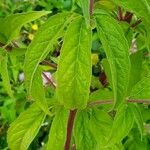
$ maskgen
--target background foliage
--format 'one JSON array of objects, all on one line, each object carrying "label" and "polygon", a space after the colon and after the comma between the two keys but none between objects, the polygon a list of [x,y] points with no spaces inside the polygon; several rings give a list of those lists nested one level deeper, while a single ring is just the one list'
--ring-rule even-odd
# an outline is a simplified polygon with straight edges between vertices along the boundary
[{"label": "background foliage", "polygon": [[[53,82],[56,78],[55,74],[57,67],[61,46],[62,48],[61,30],[58,32],[61,28],[64,21],[68,21],[71,18],[66,11],[74,11],[80,14],[83,12],[86,22],[85,26],[89,24],[89,17],[84,6],[88,5],[82,1],[60,0],[0,0],[0,32],[10,36],[7,40],[0,34],[0,61],[1,59],[0,69],[0,149],[8,149],[8,142],[13,144],[10,146],[16,149],[15,144],[19,143],[22,150],[26,149],[25,145],[33,141],[28,150],[45,149],[46,143],[51,150],[56,142],[55,140],[59,141],[56,149],[61,149],[62,142],[61,139],[65,137],[67,131],[62,132],[66,126],[68,110],[64,108],[54,107],[55,102],[55,83]],[[117,77],[115,69],[110,73],[109,61],[113,61],[117,68],[119,65],[111,56],[117,57],[117,52],[111,53],[111,49],[117,50],[109,34],[117,27],[118,31],[110,35],[117,40],[120,51],[127,49],[127,45],[130,44],[130,59],[131,63],[130,82],[127,91],[131,98],[146,99],[150,98],[149,92],[150,90],[150,79],[149,81],[150,71],[149,42],[149,16],[147,15],[150,10],[145,5],[144,0],[135,1],[138,7],[127,7],[134,4],[124,4],[126,1],[114,0],[97,0],[95,3],[95,8],[96,24],[93,23],[92,38],[92,54],[88,54],[92,61],[92,75],[87,73],[86,76],[91,77],[90,93],[90,102],[98,100],[110,100],[113,96],[121,101],[124,97],[118,90],[127,90],[122,88],[123,85],[127,85],[128,79],[126,70],[129,68],[128,59],[124,58],[124,67],[116,71],[125,72],[123,77]],[[150,149],[150,109],[148,104],[138,104],[120,105],[117,112],[109,112],[112,106],[116,107],[121,103],[117,101],[114,105],[109,105],[97,106],[96,108],[79,111],[76,117],[72,142],[76,142],[78,150],[96,148],[94,143],[99,143],[98,147],[109,145],[113,146],[103,149],[109,149],[146,150]],[[36,80],[44,82],[44,88],[39,91],[47,96],[41,98],[38,92],[39,89],[34,88],[28,89],[24,82],[24,74],[23,69],[30,65],[34,66],[34,61],[32,64],[26,63],[24,67],[24,62],[31,62],[28,58],[29,52],[25,55],[27,48],[34,50],[40,51],[39,45],[35,45],[33,40],[40,30],[46,32],[49,27],[49,35],[59,35],[60,38],[54,46],[49,45],[49,49],[54,49],[47,56],[44,61],[40,62],[40,66],[35,75],[37,77],[32,86],[40,84]],[[11,21],[15,25],[15,21],[7,16],[18,13],[29,13],[29,16],[24,23],[20,22],[19,33],[11,34],[11,29],[7,22]],[[27,132],[23,132],[21,136],[26,140],[26,144],[14,140],[13,133],[22,130],[21,121],[24,127],[24,122],[30,127]],[[56,22],[59,20],[62,24],[55,28],[51,29],[53,22],[47,20],[59,12],[63,12],[62,20],[56,18]],[[69,38],[71,33],[74,37],[73,43],[77,42],[78,34],[76,35],[78,28],[72,23],[66,36],[66,42]],[[69,73],[61,65],[67,63],[60,59],[58,75],[61,82],[65,82],[61,75]],[[33,104],[33,100],[30,96],[36,99],[42,109],[47,113],[48,109],[52,110],[48,117],[45,113],[41,113],[41,109]],[[66,47],[74,47],[69,42],[64,45],[63,55],[67,60],[67,51],[65,52]],[[34,139],[34,135],[28,138],[31,130],[36,134],[40,123],[42,127]],[[118,86],[115,90],[121,95],[113,95],[112,90],[114,83]],[[70,96],[65,94],[64,104],[68,107],[75,108],[74,104],[67,105],[65,101]],[[85,34],[91,37],[87,30],[83,30],[80,38],[84,39]],[[64,87],[60,87],[57,92],[61,93],[67,89],[67,82]],[[9,138],[7,142],[7,132],[11,122],[14,129],[9,131]],[[83,66],[83,72],[77,71],[80,75],[84,75],[84,70],[89,69],[88,67]],[[118,15],[118,5],[121,6],[122,16]],[[5,48],[8,53],[3,52],[3,43],[9,44]],[[18,122],[18,126],[12,123],[19,115]],[[89,43],[90,39],[83,41],[83,45]],[[116,81],[123,80],[120,78],[124,78],[123,82],[118,85]],[[26,123],[26,118],[35,118]],[[47,143],[49,131],[50,129],[50,141]],[[42,37],[43,41],[50,40],[46,37]],[[44,71],[42,81],[40,77],[42,71]],[[136,24],[139,19],[142,19],[142,23]],[[30,77],[31,68],[26,74]],[[38,11],[40,12],[32,15],[32,11]],[[107,13],[111,16],[105,21]],[[124,33],[127,41],[123,44],[124,37]],[[144,92],[140,91],[141,87],[145,87]],[[102,27],[96,30],[95,25]],[[84,101],[86,94],[86,90],[84,96],[81,97]],[[77,22],[83,22],[80,17]],[[76,95],[75,99],[79,99],[80,96]],[[6,23],[2,20],[7,17]],[[81,106],[85,107],[85,104],[78,104]],[[102,29],[107,34],[102,34]],[[89,88],[85,84],[84,89]],[[137,87],[131,88],[138,83]],[[115,135],[117,129],[119,134]],[[133,11],[134,15],[128,11]],[[104,14],[99,17],[99,13]],[[20,116],[25,116],[23,120]],[[49,21],[49,24],[43,24]],[[142,9],[139,11],[135,8]],[[45,12],[40,13],[43,9]],[[115,75],[111,78],[111,74]],[[82,81],[87,77],[83,77]],[[40,101],[44,98],[44,102]],[[107,43],[104,42],[107,38]],[[82,57],[85,53],[80,55]],[[18,20],[21,20],[21,16]],[[15,26],[13,30],[16,30]],[[33,41],[33,44],[29,45]],[[28,84],[33,81],[29,81]]]}]

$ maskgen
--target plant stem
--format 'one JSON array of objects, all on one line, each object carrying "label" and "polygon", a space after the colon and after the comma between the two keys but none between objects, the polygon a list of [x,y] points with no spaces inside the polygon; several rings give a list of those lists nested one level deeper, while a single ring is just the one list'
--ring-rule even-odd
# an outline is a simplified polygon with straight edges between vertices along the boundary
[{"label": "plant stem", "polygon": [[55,88],[56,88],[56,84],[51,80],[53,79],[50,79],[44,72],[42,73],[44,77],[48,82],[48,83],[54,87]]},{"label": "plant stem", "polygon": [[11,46],[7,46],[4,48],[5,44],[4,44],[0,42],[0,47],[3,48],[8,52],[11,52],[13,47]]},{"label": "plant stem", "polygon": [[133,28],[134,28],[142,22],[141,19],[138,19],[135,23],[130,26]]},{"label": "plant stem", "polygon": [[95,0],[90,0],[90,11],[89,9],[90,17],[93,13],[94,1]]},{"label": "plant stem", "polygon": [[123,20],[129,23],[131,22],[133,15],[132,13],[127,11],[125,15]]},{"label": "plant stem", "polygon": [[[99,101],[90,102],[89,101],[88,106],[92,107],[98,105],[112,104],[114,102],[111,100],[97,100]],[[150,100],[135,100],[131,99],[126,101],[129,103],[142,103],[149,104],[150,106]]]},{"label": "plant stem", "polygon": [[118,20],[122,21],[123,19],[123,13],[121,7],[119,7],[118,10]]},{"label": "plant stem", "polygon": [[69,150],[70,148],[71,139],[73,126],[74,124],[75,117],[77,112],[77,109],[73,110],[70,110],[68,121],[67,128],[67,133],[65,145],[64,150]]},{"label": "plant stem", "polygon": [[150,104],[150,100],[133,100],[131,99],[126,102],[131,103],[141,103]]},{"label": "plant stem", "polygon": [[42,60],[42,64],[48,65],[49,66],[55,69],[57,69],[57,65],[48,61],[44,60],[43,62]]}]

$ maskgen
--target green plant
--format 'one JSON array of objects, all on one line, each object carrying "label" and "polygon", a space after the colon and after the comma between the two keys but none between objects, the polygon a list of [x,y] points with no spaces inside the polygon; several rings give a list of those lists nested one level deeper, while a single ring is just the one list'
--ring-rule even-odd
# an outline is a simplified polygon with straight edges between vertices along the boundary
[{"label": "green plant", "polygon": [[[150,70],[149,47],[149,34],[150,2],[147,0],[105,0],[101,1],[87,0],[75,0],[71,10],[58,13],[52,16],[41,26],[30,45],[26,48],[22,48],[14,42],[19,33],[20,29],[23,25],[49,13],[44,11],[23,13],[24,14],[14,14],[5,18],[0,20],[0,42],[1,46],[0,53],[1,77],[3,81],[3,85],[9,96],[13,99],[16,99],[10,83],[8,66],[10,58],[12,62],[14,57],[22,56],[24,64],[23,70],[25,77],[25,85],[27,92],[27,96],[30,101],[30,105],[10,126],[7,137],[8,147],[13,150],[27,150],[39,131],[41,126],[48,117],[52,122],[50,129],[49,136],[45,149],[50,150],[54,149],[59,150],[63,149],[92,150],[106,149],[107,150],[134,149],[131,144],[134,142],[135,147],[147,150],[150,146],[149,142],[150,137],[143,127],[144,123],[148,123],[149,118],[142,118],[143,113],[148,110],[144,104],[150,104]],[[42,75],[52,87],[43,86]],[[92,67],[91,57],[91,53],[97,53],[95,59]],[[52,77],[48,77],[45,72],[46,70],[53,72]],[[139,134],[137,140],[138,144],[134,141],[135,134]],[[94,67],[98,67],[98,77]],[[48,69],[44,64],[51,66]],[[91,69],[94,68],[93,74]]]}]

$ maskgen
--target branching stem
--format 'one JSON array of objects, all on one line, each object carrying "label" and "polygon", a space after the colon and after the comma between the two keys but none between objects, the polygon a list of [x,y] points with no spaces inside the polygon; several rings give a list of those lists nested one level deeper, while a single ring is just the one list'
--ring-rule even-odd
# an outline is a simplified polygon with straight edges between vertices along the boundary
[{"label": "branching stem", "polygon": [[[114,102],[111,100],[98,100],[96,101],[90,102],[89,101],[88,106],[92,107],[98,105],[112,104]],[[126,101],[129,103],[142,103],[149,104],[150,106],[150,100],[135,100],[131,99]]]}]

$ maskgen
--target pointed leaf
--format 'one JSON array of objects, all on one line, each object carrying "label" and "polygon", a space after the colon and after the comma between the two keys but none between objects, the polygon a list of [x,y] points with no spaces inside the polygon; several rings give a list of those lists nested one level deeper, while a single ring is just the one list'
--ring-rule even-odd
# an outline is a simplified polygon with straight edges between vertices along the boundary
[{"label": "pointed leaf", "polygon": [[0,72],[3,84],[4,87],[7,93],[10,97],[14,99],[13,92],[11,88],[10,80],[9,76],[8,67],[8,55],[6,54],[2,59],[1,61],[0,59]]},{"label": "pointed leaf", "polygon": [[144,78],[135,85],[132,89],[130,94],[130,98],[135,99],[146,99],[144,100],[148,99],[149,101],[150,97],[150,77],[146,77]]},{"label": "pointed leaf", "polygon": [[94,138],[94,135],[93,137],[92,133],[89,128],[89,120],[90,122],[88,114],[86,111],[80,111],[82,112],[78,112],[76,118],[74,126],[74,137],[75,141],[76,149],[83,150],[93,150],[91,149],[95,150],[96,146],[97,146],[96,141]]},{"label": "pointed leaf", "polygon": [[143,52],[141,51],[139,51],[135,53],[131,55],[130,54],[131,66],[130,73],[130,77],[128,89],[128,93],[130,93],[133,86],[139,81],[140,81],[141,77],[142,63],[142,58],[143,54],[142,56]]},{"label": "pointed leaf", "polygon": [[[41,109],[46,113],[50,115],[51,115],[49,111],[48,105],[45,97],[45,93],[43,85],[42,76],[42,71],[40,69],[39,67],[35,74],[35,78],[33,80],[33,86],[32,84],[33,88],[31,90],[31,95],[33,100],[35,100]],[[40,92],[37,92],[38,91]]]},{"label": "pointed leaf", "polygon": [[105,89],[100,89],[95,91],[90,94],[89,101],[105,100],[112,100],[113,98],[113,92],[108,89],[103,88]]},{"label": "pointed leaf", "polygon": [[63,31],[65,22],[66,22],[68,16],[70,15],[67,13],[62,13],[51,17],[39,30],[31,44],[28,48],[25,58],[25,67],[24,65],[25,79],[26,87],[29,95],[32,97],[32,92],[31,92],[34,87],[33,85],[36,83],[34,83],[36,76],[36,72],[38,68],[39,64],[47,55],[50,51],[54,50],[54,44],[58,43],[57,42],[57,40],[60,36],[60,33]]},{"label": "pointed leaf", "polygon": [[103,110],[98,109],[93,108],[95,109],[88,109],[80,111],[77,114],[75,122],[73,135],[74,139],[74,144],[76,145],[76,149],[83,150],[96,150],[103,149],[101,150],[112,149],[112,150],[118,146],[116,146],[114,145],[108,148],[108,147],[105,149],[105,145],[107,140],[108,140],[108,135],[109,135],[112,124],[112,120],[108,113]]},{"label": "pointed leaf", "polygon": [[23,112],[11,125],[8,131],[7,139],[9,148],[12,150],[27,150],[29,146],[37,134],[44,120],[46,115],[45,114],[36,104],[33,104],[30,108]]},{"label": "pointed leaf", "polygon": [[128,105],[131,107],[132,112],[134,116],[135,121],[137,125],[141,135],[141,140],[143,136],[144,127],[143,122],[144,122],[143,119],[141,112],[138,106],[139,105],[132,104]]},{"label": "pointed leaf", "polygon": [[126,104],[121,104],[118,108],[118,110],[115,117],[112,128],[111,130],[109,139],[107,145],[109,146],[117,143],[122,141],[124,137],[125,138],[128,134],[129,132],[132,128],[134,122],[134,118],[131,108]]},{"label": "pointed leaf", "polygon": [[[86,107],[88,98],[89,98],[89,94],[91,75],[91,56],[90,52],[91,48],[91,30],[86,28],[86,26],[83,18],[82,17],[78,17],[77,19],[72,22],[69,26],[65,36],[63,45],[61,51],[57,74],[57,93],[58,99],[66,108],[73,109],[79,108],[82,109]],[[74,36],[71,38],[69,37]]]},{"label": "pointed leaf", "polygon": [[59,150],[63,150],[64,148],[64,146],[66,138],[67,123],[69,111],[61,107],[61,108],[58,109],[53,121],[50,129],[49,138],[46,148],[46,150],[50,150],[52,149]]},{"label": "pointed leaf", "polygon": [[12,40],[17,37],[22,26],[27,23],[39,18],[44,15],[46,15],[51,12],[45,11],[33,11],[33,12],[13,14],[8,16],[9,17],[4,18],[3,23],[0,27],[0,33],[2,33],[7,39],[8,40],[4,41],[8,43]]},{"label": "pointed leaf", "polygon": [[90,11],[89,13],[90,7],[90,0],[77,0],[80,2],[82,9],[83,13],[86,23],[87,27],[89,27],[90,23]]},{"label": "pointed leaf", "polygon": [[109,136],[113,121],[111,117],[107,114],[109,113],[103,110],[95,109],[92,110],[92,111],[90,120],[89,125],[92,133],[97,143],[98,148],[100,149],[104,148]]},{"label": "pointed leaf", "polygon": [[113,89],[114,95],[114,106],[118,106],[121,102],[125,100],[125,98],[127,90],[129,78],[130,65],[129,54],[129,49],[128,45],[127,40],[126,40],[121,27],[120,26],[114,19],[109,16],[105,14],[98,14],[100,15],[96,15],[96,21],[98,33],[103,46],[106,53],[107,58],[110,65],[111,72],[112,78]]}]

